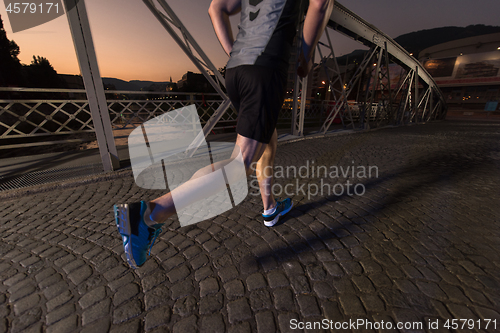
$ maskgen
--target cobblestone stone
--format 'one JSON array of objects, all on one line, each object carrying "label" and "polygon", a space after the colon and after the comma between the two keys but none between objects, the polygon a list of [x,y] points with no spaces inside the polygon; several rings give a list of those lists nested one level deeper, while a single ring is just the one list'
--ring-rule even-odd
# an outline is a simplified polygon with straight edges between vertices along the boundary
[{"label": "cobblestone stone", "polygon": [[167,324],[170,320],[171,314],[171,310],[169,306],[163,306],[155,309],[149,312],[148,313],[145,318],[145,328],[146,330],[150,330],[156,327]]},{"label": "cobblestone stone", "polygon": [[191,280],[187,279],[187,280],[182,281],[171,287],[171,296],[174,300],[191,294],[193,293],[195,289]]},{"label": "cobblestone stone", "polygon": [[64,333],[69,332],[67,333],[73,332],[77,329],[78,323],[78,316],[76,315],[72,315],[60,321],[59,321],[52,325],[47,327],[47,333]]},{"label": "cobblestone stone", "polygon": [[358,297],[354,295],[348,294],[344,294],[346,295],[340,295],[339,297],[339,301],[342,306],[342,307],[347,315],[362,315],[366,314],[361,303]]},{"label": "cobblestone stone", "polygon": [[443,291],[438,285],[432,282],[416,281],[416,283],[419,289],[426,295],[432,298],[438,299],[441,300],[446,300],[447,298],[446,294]]},{"label": "cobblestone stone", "polygon": [[203,297],[208,295],[217,293],[219,290],[219,285],[216,278],[209,278],[200,282],[200,296]]},{"label": "cobblestone stone", "polygon": [[200,281],[212,275],[213,275],[213,271],[210,266],[206,266],[199,269],[195,272],[195,279],[196,281]]},{"label": "cobblestone stone", "polygon": [[290,326],[290,321],[294,320],[298,321],[299,319],[298,315],[296,313],[288,312],[283,312],[285,313],[280,313],[278,316],[278,320],[280,331],[281,332],[286,333],[293,332]]},{"label": "cobblestone stone", "polygon": [[108,315],[108,317],[104,317],[82,328],[81,333],[105,333],[109,332],[110,327],[111,323],[111,320]]},{"label": "cobblestone stone", "polygon": [[146,310],[148,310],[165,303],[170,299],[170,290],[164,285],[160,285],[145,294],[145,302]]},{"label": "cobblestone stone", "polygon": [[273,271],[267,274],[267,279],[270,287],[273,288],[281,287],[289,285],[289,282],[283,273],[279,271]]},{"label": "cobblestone stone", "polygon": [[189,276],[190,272],[188,267],[184,265],[173,270],[168,273],[167,272],[167,276],[172,284],[183,279]]},{"label": "cobblestone stone", "polygon": [[108,283],[108,285],[112,291],[116,292],[117,290],[123,286],[128,284],[134,281],[134,275],[131,273],[127,273],[127,274],[123,276]]},{"label": "cobblestone stone", "polygon": [[69,304],[71,305],[64,306],[57,309],[48,313],[46,316],[46,320],[45,320],[47,325],[50,325],[62,319],[71,315],[71,314],[75,312],[75,307],[73,304]]},{"label": "cobblestone stone", "polygon": [[225,283],[237,277],[239,274],[236,268],[231,266],[232,267],[227,267],[222,269],[218,271],[218,274],[221,279],[223,283]]},{"label": "cobblestone stone", "polygon": [[256,289],[265,288],[267,284],[262,274],[258,273],[253,274],[246,278],[246,281],[248,290],[252,290]]},{"label": "cobblestone stone", "polygon": [[365,294],[360,296],[361,301],[367,311],[376,312],[380,312],[384,311],[384,304],[382,300],[376,295],[372,294]]},{"label": "cobblestone stone", "polygon": [[314,296],[306,295],[297,295],[297,299],[300,310],[303,316],[307,317],[314,316],[318,316],[320,315],[320,311],[315,297]]},{"label": "cobblestone stone", "polygon": [[224,286],[226,297],[231,300],[239,297],[244,296],[245,290],[243,284],[241,280],[235,279],[225,284]]},{"label": "cobblestone stone", "polygon": [[256,325],[257,323],[257,329],[258,333],[273,333],[277,331],[275,324],[274,317],[272,313],[272,312],[267,311],[265,312],[260,312],[255,315]]},{"label": "cobblestone stone", "polygon": [[12,287],[8,290],[11,294],[9,298],[11,302],[14,302],[22,298],[31,294],[36,290],[29,280],[23,280],[27,283],[23,283],[20,287],[16,288]]},{"label": "cobblestone stone", "polygon": [[87,265],[83,265],[83,266],[75,270],[69,274],[68,275],[69,280],[75,285],[78,285],[84,281],[89,277],[91,276],[93,271],[91,267]]},{"label": "cobblestone stone", "polygon": [[85,309],[90,306],[103,299],[106,297],[106,290],[104,286],[101,286],[87,293],[80,298],[78,302],[81,308]]},{"label": "cobblestone stone", "polygon": [[50,300],[46,303],[47,311],[50,312],[55,309],[62,305],[66,304],[68,302],[73,299],[73,297],[72,293],[68,290],[56,297]]},{"label": "cobblestone stone", "polygon": [[210,314],[223,308],[224,303],[223,300],[224,299],[222,294],[215,294],[217,295],[204,297],[200,299],[199,304],[200,304],[199,309],[200,314],[204,315],[205,314]]},{"label": "cobblestone stone", "polygon": [[177,300],[174,305],[173,308],[173,313],[184,317],[195,313],[197,307],[197,303],[196,299],[192,296],[189,296],[182,299]]},{"label": "cobblestone stone", "polygon": [[227,307],[228,315],[228,319],[231,324],[242,321],[247,320],[251,318],[251,311],[248,302],[244,297],[239,299],[228,303]]},{"label": "cobblestone stone", "polygon": [[201,319],[200,331],[209,333],[213,333],[224,332],[225,330],[225,326],[224,321],[221,315],[219,314],[213,314],[215,315],[206,316]]},{"label": "cobblestone stone", "polygon": [[130,283],[126,285],[125,285],[119,289],[117,291],[113,297],[113,302],[114,306],[117,306],[128,300],[133,298],[135,296],[140,292],[138,285],[134,283]]},{"label": "cobblestone stone", "polygon": [[272,304],[271,296],[267,290],[255,290],[251,292],[250,291],[249,301],[250,299],[250,304],[252,308],[254,311],[258,311],[263,309],[267,309],[271,308]]},{"label": "cobblestone stone", "polygon": [[289,311],[294,309],[295,307],[293,299],[291,290],[287,289],[277,289],[273,291],[273,296],[275,304],[275,308],[280,311]]},{"label": "cobblestone stone", "polygon": [[190,263],[192,268],[195,270],[196,270],[208,263],[209,261],[208,257],[204,254],[201,254],[193,259]]},{"label": "cobblestone stone", "polygon": [[113,323],[116,324],[129,320],[141,314],[142,312],[142,308],[141,304],[139,300],[135,299],[117,308],[113,311]]},{"label": "cobblestone stone", "polygon": [[190,316],[190,317],[183,319],[176,323],[173,327],[173,333],[188,333],[196,331],[197,327],[197,320],[196,316]]},{"label": "cobblestone stone", "polygon": [[28,296],[13,303],[14,312],[17,316],[32,308],[37,306],[40,300],[40,296],[37,294],[33,294],[29,296]]}]

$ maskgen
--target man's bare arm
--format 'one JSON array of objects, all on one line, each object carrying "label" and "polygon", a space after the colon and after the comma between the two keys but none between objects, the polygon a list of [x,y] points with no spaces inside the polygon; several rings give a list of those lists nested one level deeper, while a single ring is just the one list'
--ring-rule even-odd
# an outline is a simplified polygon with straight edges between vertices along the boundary
[{"label": "man's bare arm", "polygon": [[209,8],[208,12],[210,17],[216,34],[224,50],[229,55],[231,51],[233,46],[234,40],[229,19],[229,16],[237,13],[241,8],[241,0],[213,0]]},{"label": "man's bare arm", "polygon": [[312,56],[313,52],[324,30],[333,10],[334,0],[310,0],[309,5],[305,19],[303,29],[302,49],[299,58],[299,65],[297,69],[297,74],[302,77],[306,77],[313,65]]}]

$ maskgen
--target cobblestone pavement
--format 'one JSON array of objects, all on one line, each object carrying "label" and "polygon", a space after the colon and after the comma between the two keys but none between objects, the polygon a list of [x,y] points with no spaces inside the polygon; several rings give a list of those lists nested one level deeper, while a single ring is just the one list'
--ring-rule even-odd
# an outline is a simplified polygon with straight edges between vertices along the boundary
[{"label": "cobblestone pavement", "polygon": [[[369,320],[374,326],[420,323],[424,326],[399,330],[422,332],[438,318],[442,332],[446,318],[468,319],[475,331],[495,331],[492,321],[486,329],[488,319],[496,320],[496,331],[500,331],[500,123],[446,121],[430,124],[309,140],[280,145],[276,166],[309,166],[309,177],[278,175],[277,183],[294,193],[295,207],[280,225],[270,229],[262,225],[260,197],[251,194],[237,207],[213,219],[183,228],[172,218],[153,248],[151,258],[136,272],[126,265],[120,238],[113,221],[112,204],[155,198],[163,192],[138,188],[131,177],[7,200],[0,203],[0,332],[171,332],[296,332],[292,328],[328,319],[334,331],[398,331],[350,325],[346,330],[336,330],[334,326],[357,319]],[[356,168],[356,175],[312,175],[312,161],[317,166]],[[358,184],[357,195],[340,194],[341,184]],[[308,198],[307,189],[314,191],[316,185],[323,186],[323,193]],[[359,172],[363,166],[376,166],[370,177]],[[326,184],[337,185],[328,196]],[[318,333],[324,329],[305,330]]]}]

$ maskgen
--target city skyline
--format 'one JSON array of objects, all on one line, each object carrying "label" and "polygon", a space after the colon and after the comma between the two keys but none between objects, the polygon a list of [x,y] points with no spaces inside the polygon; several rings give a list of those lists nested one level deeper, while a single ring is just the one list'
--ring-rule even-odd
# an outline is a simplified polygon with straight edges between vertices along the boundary
[{"label": "city skyline", "polygon": [[[196,68],[142,2],[136,2],[115,0],[99,1],[91,0],[86,3],[100,70],[102,77],[112,77],[128,81],[133,80],[168,81],[171,76],[175,83],[188,71],[199,72]],[[417,3],[407,0],[396,1],[390,0],[381,0],[375,3],[367,3],[361,0],[353,0],[341,3],[392,37],[415,31],[446,26],[465,26],[473,24],[498,25],[494,6],[499,7],[497,0],[477,0],[474,7],[451,0],[443,0],[438,3],[428,0],[423,0]],[[22,63],[29,64],[34,55],[47,58],[59,74],[80,74],[67,19],[65,15],[43,25],[13,34],[4,6],[0,6],[0,13],[9,39],[15,41],[21,49],[20,59]],[[210,1],[176,0],[168,3],[209,57],[217,68],[224,66],[228,58],[220,46],[212,27],[207,13]],[[331,35],[337,57],[357,50],[365,47],[333,31]],[[233,30],[236,36],[238,15],[231,18]]]}]

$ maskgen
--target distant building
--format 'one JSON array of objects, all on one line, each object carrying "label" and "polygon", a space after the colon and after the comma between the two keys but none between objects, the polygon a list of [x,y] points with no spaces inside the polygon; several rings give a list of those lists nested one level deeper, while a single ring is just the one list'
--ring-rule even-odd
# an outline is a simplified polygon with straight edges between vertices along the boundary
[{"label": "distant building", "polygon": [[445,96],[450,110],[484,110],[488,107],[489,111],[500,110],[500,63],[500,32],[452,41],[434,46],[423,50],[419,55],[419,60],[433,77]]},{"label": "distant building", "polygon": [[68,90],[69,89],[85,89],[83,80],[81,75],[80,75],[59,74],[58,73],[59,78],[64,82]]},{"label": "distant building", "polygon": [[176,88],[176,83],[168,82],[166,83],[154,83],[142,89],[142,90],[146,91],[161,92],[167,92],[174,91]]},{"label": "distant building", "polygon": [[194,73],[189,71],[183,75],[181,80],[177,81],[177,87],[179,91],[186,92],[215,92],[215,90],[208,81],[203,74],[199,73]]}]

